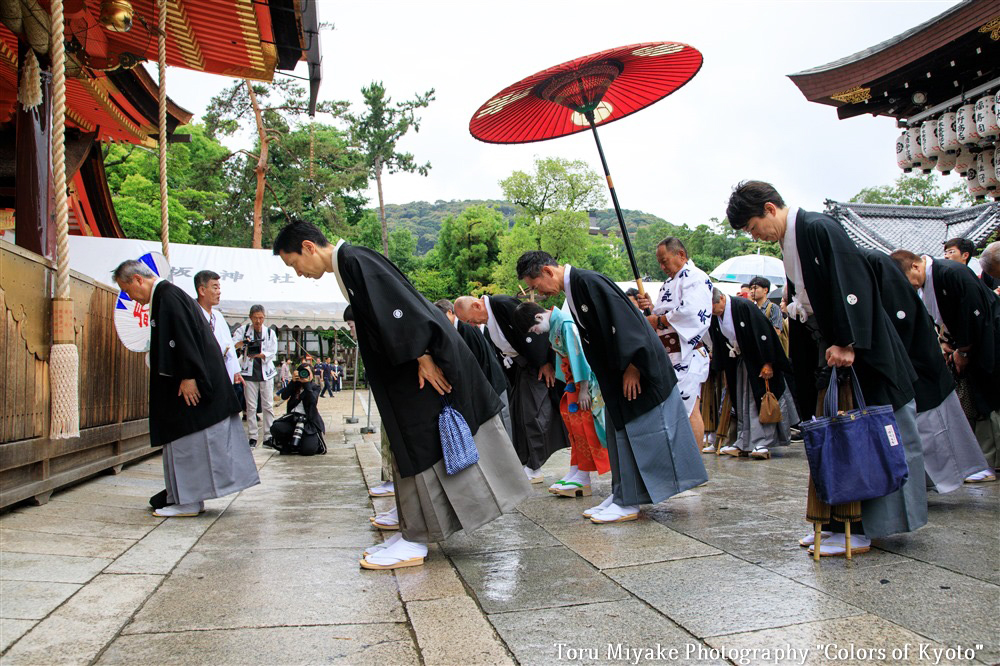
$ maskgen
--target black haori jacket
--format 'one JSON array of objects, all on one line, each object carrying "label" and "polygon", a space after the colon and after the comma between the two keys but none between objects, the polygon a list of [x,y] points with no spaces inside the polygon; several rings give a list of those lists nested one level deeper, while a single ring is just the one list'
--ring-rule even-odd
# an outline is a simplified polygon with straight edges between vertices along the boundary
[{"label": "black haori jacket", "polygon": [[462,414],[474,436],[480,426],[500,412],[501,403],[469,348],[445,315],[420,294],[394,264],[378,253],[363,247],[343,243],[337,251],[335,268],[354,312],[360,351],[398,470],[403,477],[409,477],[429,469],[443,457],[437,420],[444,404],[436,390],[427,382],[422,390],[418,388],[418,357],[429,353],[453,387],[446,399]]},{"label": "black haori jacket", "polygon": [[[180,288],[165,280],[157,283],[153,292],[150,316],[151,335],[150,358],[149,420],[151,445],[160,446],[209,427],[241,411],[218,343],[200,306]],[[180,381],[195,378],[200,395],[199,404],[189,407],[178,393]]]},{"label": "black haori jacket", "polygon": [[972,385],[976,407],[981,415],[1000,409],[1000,300],[966,265],[949,260],[934,259],[932,266],[933,286],[939,311],[944,324],[957,347],[971,346],[966,372]]},{"label": "black haori jacket", "polygon": [[[805,286],[821,335],[827,345],[853,346],[855,353],[854,367],[868,405],[892,405],[896,410],[914,399],[913,383],[917,376],[899,337],[882,306],[878,285],[871,267],[840,225],[832,218],[824,214],[809,212],[799,209],[796,222],[796,245],[803,272]],[[788,283],[789,299],[796,293],[797,286],[790,279]]]},{"label": "black haori jacket", "polygon": [[[734,393],[736,387],[738,362],[741,356],[746,366],[749,385],[759,410],[767,385],[776,397],[780,397],[785,389],[784,372],[791,372],[791,366],[781,344],[780,339],[769,319],[755,303],[740,297],[727,297],[726,309],[733,315],[736,340],[740,349],[739,356],[730,356],[727,338],[722,332],[718,317],[713,316],[709,331],[712,342],[712,352],[711,369],[725,371],[729,390]],[[765,363],[771,364],[774,374],[767,384],[758,376]]]},{"label": "black haori jacket", "polygon": [[507,378],[492,346],[478,327],[459,321],[456,329],[470,349],[479,364],[481,369],[494,390],[499,395],[507,391],[508,385]]},{"label": "black haori jacket", "polygon": [[873,270],[879,289],[882,305],[908,354],[917,376],[914,386],[917,412],[923,412],[939,406],[955,388],[955,383],[942,355],[934,323],[918,295],[893,259],[884,253],[873,250],[863,250],[863,255]]},{"label": "black haori jacket", "polygon": [[498,326],[511,346],[521,356],[527,360],[530,367],[537,371],[545,364],[554,361],[554,352],[550,347],[547,335],[536,335],[518,331],[513,322],[514,312],[520,303],[515,297],[504,295],[488,296],[492,312]]},{"label": "black haori jacket", "polygon": [[[574,319],[579,329],[584,353],[600,385],[608,412],[616,429],[622,430],[627,423],[655,408],[667,399],[677,383],[676,376],[667,354],[652,328],[641,313],[616,284],[603,274],[572,267],[569,278],[570,296],[572,300]],[[639,370],[641,392],[635,400],[625,400],[623,390],[623,375],[630,363]]]}]

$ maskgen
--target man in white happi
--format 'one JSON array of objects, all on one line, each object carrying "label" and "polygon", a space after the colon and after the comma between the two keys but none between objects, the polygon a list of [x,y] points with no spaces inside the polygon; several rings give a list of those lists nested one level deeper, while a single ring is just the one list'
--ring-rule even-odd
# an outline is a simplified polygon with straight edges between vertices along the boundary
[{"label": "man in white happi", "polygon": [[668,278],[664,283],[654,304],[646,295],[639,298],[640,307],[652,313],[647,318],[667,351],[677,377],[680,395],[687,411],[696,442],[702,446],[704,438],[704,426],[700,409],[701,386],[709,376],[709,358],[705,343],[712,317],[712,284],[707,275],[694,264],[681,240],[675,237],[667,237],[657,245],[656,254],[658,262]]},{"label": "man in white happi", "polygon": [[226,369],[234,384],[243,382],[240,363],[237,355],[228,324],[221,312],[213,311],[214,307],[219,305],[221,298],[221,292],[220,275],[207,269],[197,273],[194,277],[194,283],[197,295],[197,301],[203,310],[218,343],[225,362]]}]

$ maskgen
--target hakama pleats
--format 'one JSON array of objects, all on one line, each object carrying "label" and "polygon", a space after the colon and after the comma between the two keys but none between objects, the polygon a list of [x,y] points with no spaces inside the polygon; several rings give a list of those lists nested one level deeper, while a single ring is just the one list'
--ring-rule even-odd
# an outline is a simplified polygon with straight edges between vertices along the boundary
[{"label": "hakama pleats", "polygon": [[239,414],[235,414],[205,429],[185,436],[164,445],[162,459],[168,502],[172,504],[187,504],[229,495],[260,483],[257,470]]},{"label": "hakama pleats", "polygon": [[531,488],[503,427],[501,417],[497,415],[479,427],[474,439],[479,455],[479,462],[451,476],[446,473],[443,459],[424,471],[409,477],[401,477],[396,473],[395,490],[401,532],[404,539],[420,543],[443,541],[459,530],[474,530],[511,511],[531,494]]},{"label": "hakama pleats", "polygon": [[539,381],[537,371],[530,367],[522,357],[515,357],[515,374],[511,397],[510,412],[514,435],[512,439],[515,450],[522,465],[534,470],[540,468],[554,452],[569,446],[562,420],[558,412],[558,400],[553,400],[553,395],[543,380]]},{"label": "hakama pleats", "polygon": [[749,383],[746,365],[741,359],[737,368],[737,387],[736,394],[737,430],[738,434],[732,445],[744,451],[751,451],[755,448],[771,448],[777,446],[788,446],[791,442],[790,425],[800,422],[788,388],[777,398],[783,419],[778,423],[764,424],[760,422],[757,404]]},{"label": "hakama pleats", "polygon": [[1000,411],[993,411],[985,418],[976,421],[974,430],[977,441],[989,467],[995,469],[1000,466]]},{"label": "hakama pleats", "polygon": [[965,478],[987,468],[987,462],[962,409],[957,393],[952,391],[939,406],[917,414],[916,419],[921,443],[926,474],[938,493],[948,493],[962,486]]},{"label": "hakama pleats", "polygon": [[502,406],[500,414],[504,428],[509,437],[513,442],[513,431],[510,410],[510,404],[507,390],[503,390],[499,395]]},{"label": "hakama pleats", "polygon": [[927,523],[927,498],[923,455],[916,418],[915,401],[911,401],[893,412],[895,417],[904,449],[908,468],[908,478],[900,489],[884,497],[861,502],[862,524],[866,535],[871,538],[883,537],[898,533],[914,531]]},{"label": "hakama pleats", "polygon": [[384,427],[381,429],[380,452],[380,460],[381,480],[384,482],[393,482],[393,470],[391,448],[387,433]]},{"label": "hakama pleats", "polygon": [[612,472],[612,486],[614,502],[620,506],[630,506],[661,502],[677,494],[706,482],[708,477],[692,432],[686,409],[676,386],[665,401],[653,409],[625,424],[625,430],[616,430],[608,418],[608,449]]}]

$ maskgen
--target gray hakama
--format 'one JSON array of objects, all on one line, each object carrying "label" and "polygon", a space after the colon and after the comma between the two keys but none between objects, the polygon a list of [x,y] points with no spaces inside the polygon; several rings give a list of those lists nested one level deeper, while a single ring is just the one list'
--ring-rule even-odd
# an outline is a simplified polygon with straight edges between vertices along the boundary
[{"label": "gray hakama", "polygon": [[240,417],[237,413],[207,428],[182,437],[163,446],[162,460],[168,501],[172,504],[187,504],[229,495],[260,483],[257,470]]},{"label": "gray hakama", "polygon": [[939,406],[917,414],[916,419],[921,443],[926,474],[937,493],[949,493],[962,486],[966,477],[986,469],[988,465],[986,460],[963,411],[956,392],[952,391]]},{"label": "gray hakama", "polygon": [[446,474],[443,458],[428,469],[413,476],[400,477],[396,469],[395,493],[401,532],[404,540],[422,543],[442,541],[459,530],[474,530],[511,511],[531,494],[531,489],[503,426],[501,418],[497,415],[480,426],[474,438],[479,455],[479,462],[453,475]]},{"label": "gray hakama", "polygon": [[385,428],[381,428],[380,455],[381,480],[384,482],[393,482],[393,473],[390,443]]},{"label": "gray hakama", "polygon": [[610,418],[607,419],[608,449],[612,472],[612,487],[614,502],[620,506],[630,506],[659,503],[677,494],[706,482],[708,477],[691,429],[686,407],[680,396],[679,389],[675,386],[666,400],[651,410],[626,423],[624,430],[616,430]]},{"label": "gray hakama", "polygon": [[509,405],[508,393],[506,390],[498,394],[502,404],[500,415],[503,423],[504,428],[507,433],[509,438],[513,439],[513,433]]},{"label": "gray hakama", "polygon": [[782,415],[781,423],[761,424],[759,417],[759,410],[748,380],[748,375],[745,362],[741,359],[737,368],[736,406],[738,435],[731,445],[748,452],[756,448],[772,448],[776,446],[788,446],[791,442],[790,425],[800,422],[790,392],[787,388],[778,399]]},{"label": "gray hakama", "polygon": [[513,386],[511,393],[510,414],[515,436],[511,438],[521,464],[535,470],[540,469],[552,454],[561,449],[569,447],[569,443],[558,407],[558,401],[553,401],[550,391],[544,380],[538,380],[538,371],[531,366],[523,356],[518,356],[513,358],[515,364]]},{"label": "gray hakama", "polygon": [[923,457],[917,425],[915,401],[911,401],[894,412],[906,456],[908,468],[908,479],[900,489],[884,497],[863,501],[861,505],[862,523],[865,535],[871,538],[883,537],[898,533],[914,531],[927,523],[927,498]]}]

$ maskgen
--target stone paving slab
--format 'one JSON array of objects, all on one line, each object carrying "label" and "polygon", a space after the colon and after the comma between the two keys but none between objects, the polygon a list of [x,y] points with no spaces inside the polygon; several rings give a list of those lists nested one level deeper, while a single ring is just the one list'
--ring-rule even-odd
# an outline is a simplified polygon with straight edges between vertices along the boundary
[{"label": "stone paving slab", "polygon": [[83,584],[91,580],[113,562],[113,559],[12,552],[4,551],[0,553],[0,580],[12,580],[54,582]]},{"label": "stone paving slab", "polygon": [[300,509],[289,509],[249,508],[246,503],[239,503],[228,510],[206,531],[194,548],[199,551],[216,550],[240,550],[320,548],[343,548],[354,547],[360,551],[381,540],[376,538],[377,531],[370,526],[368,519],[372,514],[371,509],[342,509],[327,511],[304,512]]},{"label": "stone paving slab", "polygon": [[206,511],[199,516],[175,520],[166,520],[118,558],[107,569],[107,573],[136,574],[168,574],[220,516],[219,502],[229,503],[227,499],[206,502]]},{"label": "stone paving slab", "polygon": [[16,619],[0,618],[0,652],[2,652],[12,645],[31,629],[37,622],[37,620],[20,620]]},{"label": "stone paving slab", "polygon": [[119,524],[76,518],[49,515],[45,516],[12,512],[0,517],[0,528],[23,530],[51,534],[96,537],[106,537],[126,539],[139,539],[159,524],[151,519],[145,524],[135,524],[125,523]]},{"label": "stone paving slab", "polygon": [[206,664],[217,666],[245,666],[249,664],[334,664],[348,666],[387,666],[397,664],[419,664],[420,660],[407,625],[402,623],[375,623],[356,625],[283,627],[143,634],[119,636],[96,663],[100,665],[154,666],[167,665],[200,666]]},{"label": "stone paving slab", "polygon": [[454,535],[442,544],[449,556],[465,555],[540,547],[559,546],[559,541],[546,531],[524,516],[518,513],[509,513],[473,532],[462,531]]},{"label": "stone paving slab", "polygon": [[838,600],[809,587],[747,563],[727,554],[717,556],[694,558],[607,571],[610,577],[696,636],[703,637],[749,630],[769,628],[808,621],[863,614],[860,608]]},{"label": "stone paving slab", "polygon": [[124,632],[128,634],[211,629],[328,624],[355,624],[404,621],[405,616],[393,577],[382,572],[361,570],[358,564],[360,553],[355,549],[317,549],[298,550],[191,551],[177,566]]},{"label": "stone paving slab", "polygon": [[[996,515],[993,511],[994,525],[980,529],[962,529],[949,527],[945,525],[928,525],[911,534],[892,536],[878,541],[878,547],[902,556],[937,566],[996,585],[1000,585],[1000,569],[997,565],[1000,558],[1000,553],[989,547],[989,534],[997,532]],[[957,521],[951,524],[969,525],[966,521]],[[989,518],[990,512],[982,511],[982,517]]]},{"label": "stone paving slab", "polygon": [[[569,607],[491,614],[488,618],[522,666],[547,666],[554,663],[597,664],[635,662],[628,657],[632,650],[676,648],[682,656],[705,644],[639,600],[630,599],[621,601],[583,604]],[[663,663],[711,664],[727,664],[723,659],[664,659]],[[640,653],[638,663],[653,663],[656,659],[643,659]]]},{"label": "stone paving slab", "polygon": [[26,514],[43,518],[54,517],[73,520],[78,519],[88,520],[116,525],[135,525],[144,526],[161,523],[164,519],[152,515],[146,501],[137,506],[134,502],[130,507],[111,507],[92,504],[81,504],[75,503],[53,501],[45,505],[36,507],[20,507],[13,510],[11,515],[22,515]]},{"label": "stone paving slab", "polygon": [[61,535],[58,539],[49,534],[30,531],[7,529],[0,529],[0,540],[5,551],[27,553],[63,555],[77,555],[91,557],[114,558],[132,546],[134,540],[105,537],[91,537],[72,535]]},{"label": "stone paving slab", "polygon": [[401,598],[404,602],[439,599],[449,597],[465,597],[467,593],[463,583],[448,558],[437,544],[431,544],[428,548],[428,555],[425,560],[425,566],[402,568],[395,571],[395,576]]},{"label": "stone paving slab", "polygon": [[37,620],[45,617],[80,589],[82,585],[66,583],[34,581],[0,580],[0,617],[11,619]]},{"label": "stone paving slab", "polygon": [[428,666],[463,666],[470,664],[512,665],[516,663],[497,636],[489,622],[484,618],[473,600],[465,596],[442,599],[410,602],[406,604],[406,610],[414,631],[424,664]]},{"label": "stone paving slab", "polygon": [[558,546],[552,547],[455,556],[453,561],[461,576],[477,597],[480,605],[487,613],[557,607],[591,602],[620,600],[629,596],[626,592],[595,570],[584,560],[568,549]]},{"label": "stone paving slab", "polygon": [[90,664],[118,632],[162,580],[161,576],[115,575],[105,574],[98,577],[50,615],[35,626],[3,656],[4,665],[26,664]]}]

